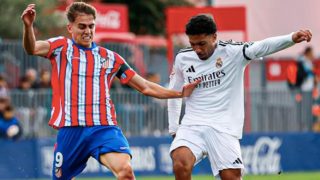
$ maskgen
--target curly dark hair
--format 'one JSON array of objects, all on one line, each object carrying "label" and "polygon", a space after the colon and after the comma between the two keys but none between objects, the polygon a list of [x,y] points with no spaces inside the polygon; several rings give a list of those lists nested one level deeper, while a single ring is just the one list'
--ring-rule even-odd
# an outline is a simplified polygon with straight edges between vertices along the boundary
[{"label": "curly dark hair", "polygon": [[67,9],[67,17],[69,21],[70,22],[74,22],[79,13],[83,13],[91,15],[93,15],[94,19],[96,18],[96,9],[92,6],[86,3],[82,2],[73,2]]},{"label": "curly dark hair", "polygon": [[204,14],[200,14],[202,15],[193,16],[186,25],[185,32],[188,35],[194,35],[207,34],[207,35],[216,33],[217,29],[216,24],[213,19],[209,16]]}]

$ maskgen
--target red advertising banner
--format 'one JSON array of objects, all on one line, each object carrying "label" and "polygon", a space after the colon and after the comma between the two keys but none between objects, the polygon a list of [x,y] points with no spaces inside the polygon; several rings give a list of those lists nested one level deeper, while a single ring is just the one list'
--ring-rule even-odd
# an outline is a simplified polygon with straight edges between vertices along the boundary
[{"label": "red advertising banner", "polygon": [[268,59],[266,62],[266,77],[268,81],[282,81],[286,80],[287,76],[287,66],[288,68],[290,64],[295,64],[296,61],[293,59],[280,60]]},{"label": "red advertising banner", "polygon": [[[266,77],[268,81],[285,81],[287,78],[287,69],[290,65],[291,64],[295,64],[297,60],[293,59],[285,59],[277,60],[273,59],[269,59],[267,60],[266,61]],[[314,67],[314,71],[316,74],[316,75],[320,76],[320,59],[317,59],[313,61]]]},{"label": "red advertising banner", "polygon": [[95,3],[91,3],[96,9],[97,10],[96,25],[96,33],[111,32],[128,32],[129,28],[128,27],[128,9],[126,5],[116,4],[111,4]]}]

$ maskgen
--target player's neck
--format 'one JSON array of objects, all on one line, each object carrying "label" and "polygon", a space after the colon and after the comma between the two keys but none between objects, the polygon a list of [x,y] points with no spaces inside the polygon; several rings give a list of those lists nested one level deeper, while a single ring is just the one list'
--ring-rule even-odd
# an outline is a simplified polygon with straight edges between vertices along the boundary
[{"label": "player's neck", "polygon": [[212,56],[214,53],[216,49],[217,45],[217,43],[214,43],[213,47],[210,53],[209,52],[209,57],[208,58]]}]

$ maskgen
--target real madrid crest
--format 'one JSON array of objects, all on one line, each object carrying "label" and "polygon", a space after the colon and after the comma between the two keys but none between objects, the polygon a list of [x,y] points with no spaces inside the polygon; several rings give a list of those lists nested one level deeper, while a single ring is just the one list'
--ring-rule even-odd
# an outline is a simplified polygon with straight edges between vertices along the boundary
[{"label": "real madrid crest", "polygon": [[223,62],[221,58],[222,57],[220,57],[216,59],[216,66],[217,68],[221,68],[223,66]]}]

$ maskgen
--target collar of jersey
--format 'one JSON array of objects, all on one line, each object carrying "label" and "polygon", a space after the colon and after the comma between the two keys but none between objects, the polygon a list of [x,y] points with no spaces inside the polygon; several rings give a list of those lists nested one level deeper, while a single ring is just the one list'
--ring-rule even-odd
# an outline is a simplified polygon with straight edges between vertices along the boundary
[{"label": "collar of jersey", "polygon": [[73,38],[72,40],[73,44],[75,44],[79,49],[86,50],[91,50],[95,48],[97,46],[96,43],[92,42],[91,48],[87,48],[77,44],[74,40]]}]

